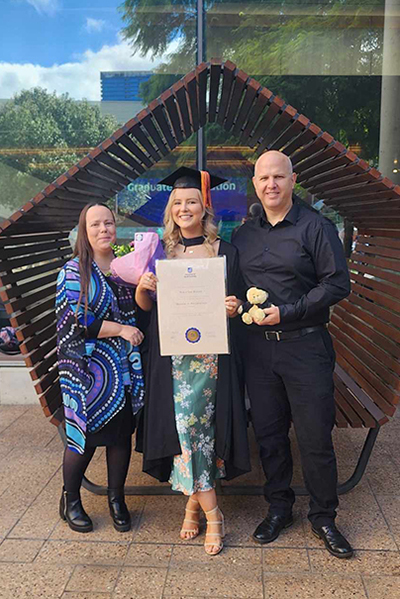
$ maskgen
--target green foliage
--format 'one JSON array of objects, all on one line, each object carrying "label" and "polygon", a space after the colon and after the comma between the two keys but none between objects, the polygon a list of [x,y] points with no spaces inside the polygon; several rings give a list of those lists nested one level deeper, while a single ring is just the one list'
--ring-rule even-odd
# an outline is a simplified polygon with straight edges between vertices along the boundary
[{"label": "green foliage", "polygon": [[118,257],[122,257],[129,253],[134,251],[134,247],[133,243],[129,244],[121,244],[119,245],[115,244],[111,245],[112,248],[117,258]]},{"label": "green foliage", "polygon": [[33,176],[48,184],[78,161],[92,148],[111,135],[119,125],[113,116],[102,116],[98,107],[90,105],[88,101],[76,102],[66,94],[59,96],[40,88],[35,88],[20,92],[0,110],[0,161],[16,170]]}]

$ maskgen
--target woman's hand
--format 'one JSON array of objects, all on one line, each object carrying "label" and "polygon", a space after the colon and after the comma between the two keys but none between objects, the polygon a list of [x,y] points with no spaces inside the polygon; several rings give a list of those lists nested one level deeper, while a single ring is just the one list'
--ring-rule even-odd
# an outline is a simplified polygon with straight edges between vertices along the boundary
[{"label": "woman's hand", "polygon": [[144,338],[144,334],[136,327],[128,325],[121,325],[121,330],[119,336],[129,342],[134,346],[137,346],[141,344]]},{"label": "woman's hand", "polygon": [[146,272],[140,277],[139,282],[137,287],[137,291],[141,292],[143,291],[147,291],[156,292],[157,278],[154,274],[150,272]]},{"label": "woman's hand", "polygon": [[231,318],[237,315],[237,311],[239,307],[243,302],[240,300],[235,296],[227,296],[225,299],[225,304],[227,315]]}]

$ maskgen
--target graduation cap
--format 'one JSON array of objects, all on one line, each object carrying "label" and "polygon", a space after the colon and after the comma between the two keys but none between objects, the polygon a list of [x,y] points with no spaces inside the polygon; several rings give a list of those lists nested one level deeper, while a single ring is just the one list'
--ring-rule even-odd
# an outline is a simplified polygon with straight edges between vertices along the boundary
[{"label": "graduation cap", "polygon": [[211,197],[210,190],[215,187],[225,182],[227,180],[206,171],[202,171],[186,167],[181,167],[159,182],[161,184],[170,186],[174,189],[182,188],[186,189],[191,188],[198,189],[201,191],[205,208],[206,207],[211,207]]}]

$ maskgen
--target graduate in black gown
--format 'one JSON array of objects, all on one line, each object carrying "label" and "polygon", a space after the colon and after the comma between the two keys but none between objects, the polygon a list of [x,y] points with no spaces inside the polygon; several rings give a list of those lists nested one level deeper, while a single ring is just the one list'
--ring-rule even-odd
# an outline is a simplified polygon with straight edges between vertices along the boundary
[{"label": "graduate in black gown", "polygon": [[[136,290],[136,301],[143,310],[153,310],[150,328],[144,423],[144,453],[143,470],[161,481],[170,481],[173,487],[189,496],[181,536],[184,540],[195,538],[199,533],[199,512],[202,507],[207,519],[205,550],[210,555],[215,555],[222,550],[223,517],[217,505],[214,481],[219,478],[231,479],[250,470],[250,464],[247,440],[247,428],[243,389],[240,382],[235,344],[235,317],[243,295],[243,283],[240,275],[237,251],[232,245],[218,238],[211,205],[210,188],[223,181],[206,173],[183,167],[162,182],[173,187],[164,215],[164,240],[167,259],[226,257],[227,267],[227,295],[225,304],[230,326],[231,351],[230,355],[184,356],[160,356],[157,311],[148,292],[156,292],[156,277],[150,273],[144,274]],[[182,388],[185,392],[182,401]]]}]

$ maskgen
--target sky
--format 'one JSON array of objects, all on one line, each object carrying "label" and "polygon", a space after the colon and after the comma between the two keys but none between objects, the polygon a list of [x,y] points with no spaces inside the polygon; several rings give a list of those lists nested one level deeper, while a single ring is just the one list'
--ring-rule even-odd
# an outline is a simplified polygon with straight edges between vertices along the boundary
[{"label": "sky", "polygon": [[10,98],[21,90],[39,86],[51,92],[55,91],[59,94],[67,92],[74,99],[100,100],[100,71],[129,70],[150,70],[159,63],[160,59],[153,62],[149,56],[141,57],[121,36],[120,32],[123,25],[121,15],[117,9],[123,0],[0,0],[0,99]]}]

